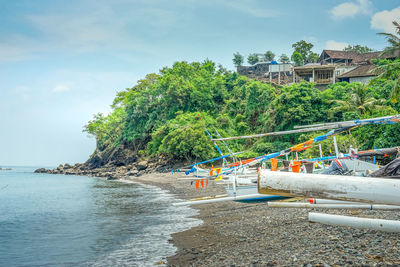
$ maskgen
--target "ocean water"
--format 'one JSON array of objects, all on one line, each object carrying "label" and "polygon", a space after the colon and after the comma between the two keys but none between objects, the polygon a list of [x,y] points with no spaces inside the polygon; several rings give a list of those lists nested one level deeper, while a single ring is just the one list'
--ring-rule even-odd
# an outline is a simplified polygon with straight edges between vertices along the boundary
[{"label": "ocean water", "polygon": [[35,168],[21,167],[15,167],[10,171],[0,171],[0,266],[151,266],[176,252],[176,248],[169,243],[170,234],[188,229],[202,222],[189,216],[197,215],[197,211],[187,207],[175,207],[170,204],[176,201],[173,196],[156,187],[116,181],[108,181],[97,178],[43,174],[33,174]]}]

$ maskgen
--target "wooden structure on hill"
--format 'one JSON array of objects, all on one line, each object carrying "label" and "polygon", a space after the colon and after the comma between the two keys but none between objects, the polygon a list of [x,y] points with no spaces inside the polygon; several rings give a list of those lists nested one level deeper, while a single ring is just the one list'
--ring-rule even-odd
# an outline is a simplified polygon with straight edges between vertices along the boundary
[{"label": "wooden structure on hill", "polygon": [[[294,75],[303,80],[311,82],[315,82],[318,86],[318,84],[322,84],[322,85],[335,83],[336,78],[335,75],[335,71],[336,65],[327,65],[313,64],[309,64],[304,66],[294,67]],[[297,82],[299,79],[294,78]]]},{"label": "wooden structure on hill", "polygon": [[360,82],[366,84],[373,78],[380,74],[379,73],[375,65],[369,64],[371,65],[361,65],[350,71],[338,76],[338,80],[342,82],[343,81],[351,83],[354,82]]},{"label": "wooden structure on hill", "polygon": [[388,59],[392,60],[399,56],[399,50],[395,53],[386,53],[382,55],[382,51],[371,52],[367,53],[359,53],[355,51],[351,51],[329,50],[323,50],[317,62],[323,65],[330,64],[358,65],[367,64],[371,64],[372,59]]}]

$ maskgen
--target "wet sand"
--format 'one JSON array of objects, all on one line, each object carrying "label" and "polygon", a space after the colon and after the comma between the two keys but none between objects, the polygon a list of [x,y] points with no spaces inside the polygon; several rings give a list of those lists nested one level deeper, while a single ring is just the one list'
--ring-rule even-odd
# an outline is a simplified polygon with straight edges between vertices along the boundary
[{"label": "wet sand", "polygon": [[[199,210],[198,218],[203,220],[203,224],[183,232],[173,234],[171,242],[178,248],[176,255],[168,258],[168,266],[343,266],[347,265],[364,266],[381,266],[400,265],[400,233],[389,233],[345,227],[331,226],[308,222],[308,212],[313,211],[325,213],[364,217],[400,220],[400,213],[395,211],[314,209],[270,208],[264,203],[257,203],[221,202],[218,203],[198,205],[193,207]],[[134,181],[158,186],[171,192],[181,199],[189,199],[204,196],[226,194],[224,188],[214,182],[210,182],[207,188],[196,190],[189,180],[177,181],[177,176],[162,174],[150,174],[138,177],[131,177]]]}]

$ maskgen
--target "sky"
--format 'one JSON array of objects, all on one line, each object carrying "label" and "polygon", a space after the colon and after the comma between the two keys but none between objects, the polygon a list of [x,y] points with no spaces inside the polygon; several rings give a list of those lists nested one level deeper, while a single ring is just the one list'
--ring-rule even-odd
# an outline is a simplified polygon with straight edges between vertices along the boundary
[{"label": "sky", "polygon": [[314,44],[313,51],[320,54],[323,49],[342,49],[349,44],[365,45],[378,50],[383,49],[387,44],[384,38],[375,33],[393,31],[391,21],[400,19],[400,0],[394,0],[215,0],[211,1],[205,0],[71,0],[67,1],[41,0],[0,0],[0,167],[10,165],[55,166],[61,163],[85,162],[95,148],[95,139],[82,132],[84,125],[98,112],[107,113],[117,92],[133,87],[137,81],[149,73],[156,73],[165,66],[170,66],[176,61],[201,61],[209,59],[233,71],[232,57],[236,51],[247,57],[251,53],[263,53],[269,49],[279,56],[284,53],[290,56],[293,51],[291,45],[300,40],[305,40]]}]

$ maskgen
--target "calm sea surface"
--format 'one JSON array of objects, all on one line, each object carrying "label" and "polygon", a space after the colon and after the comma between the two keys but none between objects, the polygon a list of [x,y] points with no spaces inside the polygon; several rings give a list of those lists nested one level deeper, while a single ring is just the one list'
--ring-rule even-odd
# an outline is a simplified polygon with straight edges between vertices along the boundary
[{"label": "calm sea surface", "polygon": [[196,211],[187,207],[175,207],[170,204],[177,200],[162,190],[155,187],[85,177],[42,174],[33,174],[35,168],[21,167],[13,167],[12,171],[0,171],[0,266],[108,266],[112,265],[149,266],[175,253],[176,249],[168,241],[171,233],[182,231],[199,224],[201,221],[188,217],[195,215]]}]

